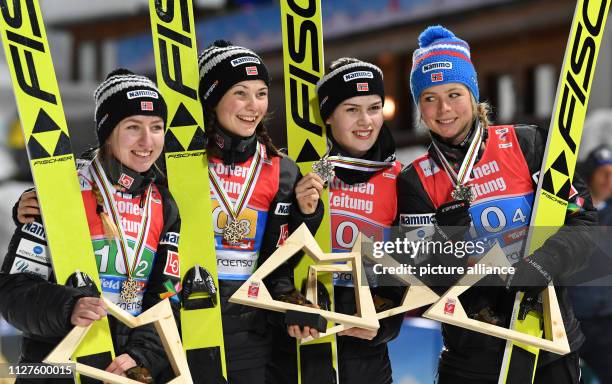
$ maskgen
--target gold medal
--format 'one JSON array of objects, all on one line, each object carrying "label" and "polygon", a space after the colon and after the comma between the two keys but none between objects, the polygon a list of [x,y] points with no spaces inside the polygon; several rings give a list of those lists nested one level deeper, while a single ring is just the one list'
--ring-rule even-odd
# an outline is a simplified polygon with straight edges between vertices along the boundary
[{"label": "gold medal", "polygon": [[247,221],[243,220],[233,220],[227,223],[223,230],[223,237],[228,243],[233,244],[237,244],[241,242],[245,237],[248,231],[248,226]]},{"label": "gold medal", "polygon": [[130,302],[136,297],[139,290],[139,285],[132,277],[128,277],[125,281],[122,282],[120,297],[123,302]]}]

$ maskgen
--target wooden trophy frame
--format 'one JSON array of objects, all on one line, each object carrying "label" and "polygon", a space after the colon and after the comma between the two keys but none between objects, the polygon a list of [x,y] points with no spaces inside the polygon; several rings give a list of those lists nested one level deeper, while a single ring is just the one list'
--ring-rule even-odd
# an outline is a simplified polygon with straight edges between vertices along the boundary
[{"label": "wooden trophy frame", "polygon": [[[552,284],[542,292],[543,302],[544,338],[524,333],[496,325],[491,324],[468,317],[459,299],[460,295],[483,278],[486,274],[467,274],[461,278],[457,284],[446,291],[435,304],[430,307],[423,315],[424,317],[500,338],[531,346],[551,352],[564,355],[570,352],[570,348],[555,291]],[[490,267],[498,267],[510,265],[504,253],[499,244],[495,244],[489,251],[478,263]]]},{"label": "wooden trophy frame", "polygon": [[[107,307],[108,313],[113,315],[116,319],[131,328],[153,323],[159,335],[173,370],[177,376],[168,383],[176,384],[183,383],[192,384],[193,382],[171,307],[167,298],[136,317],[123,310],[106,298],[102,297]],[[84,364],[70,360],[71,356],[80,344],[91,327],[90,325],[85,327],[75,326],[68,334],[42,362],[49,364],[63,364],[76,363],[76,373],[109,383],[118,384],[139,384],[140,382]]]},{"label": "wooden trophy frame", "polygon": [[[319,246],[305,224],[301,224],[285,241],[249,278],[232,296],[229,301],[235,303],[257,307],[280,312],[293,311],[320,315],[329,322],[344,324],[350,327],[359,327],[374,330],[379,329],[379,324],[367,282],[362,282],[361,242],[358,238],[352,251],[345,253],[324,253]],[[310,270],[316,275],[317,271],[333,271],[340,270],[352,272],[355,280],[355,293],[358,315],[348,315],[311,307],[274,300],[262,280],[269,275],[286,261],[300,251],[304,251],[306,256],[310,257],[316,262],[321,264]]]},{"label": "wooden trophy frame", "polygon": [[[396,307],[380,312],[376,313],[377,320],[381,320],[396,315],[421,307],[432,304],[439,300],[440,296],[433,291],[412,274],[398,274],[393,276],[408,287],[405,292],[401,303]],[[396,268],[400,267],[400,263],[387,254],[383,254],[380,258],[374,257],[370,250],[372,242],[370,238],[364,237],[362,240],[369,250],[365,252],[361,252],[362,256],[385,267],[389,267]],[[309,272],[307,290],[307,298],[312,301],[311,297],[316,297],[316,291],[317,287],[316,276],[316,272],[325,272],[348,271],[348,269],[333,269],[321,268],[321,266],[311,266]],[[349,328],[344,324],[338,324],[327,329],[326,333],[320,333],[318,338],[323,337],[343,331]],[[307,343],[316,339],[311,336],[301,339],[301,343]]]}]

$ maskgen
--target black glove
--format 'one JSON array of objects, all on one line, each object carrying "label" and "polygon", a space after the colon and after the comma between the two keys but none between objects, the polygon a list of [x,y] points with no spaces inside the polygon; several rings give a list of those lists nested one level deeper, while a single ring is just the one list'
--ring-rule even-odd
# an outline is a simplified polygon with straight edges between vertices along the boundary
[{"label": "black glove", "polygon": [[535,253],[534,255],[524,258],[514,264],[515,274],[510,274],[506,284],[506,288],[509,292],[514,293],[521,291],[532,296],[539,293],[547,287],[553,278],[553,272],[542,261],[542,257],[538,257]]},{"label": "black glove", "polygon": [[469,213],[470,203],[466,200],[450,201],[442,205],[437,209],[434,215],[434,223],[437,233],[441,236],[443,241],[458,241],[463,240],[466,232],[468,231],[472,221]]}]

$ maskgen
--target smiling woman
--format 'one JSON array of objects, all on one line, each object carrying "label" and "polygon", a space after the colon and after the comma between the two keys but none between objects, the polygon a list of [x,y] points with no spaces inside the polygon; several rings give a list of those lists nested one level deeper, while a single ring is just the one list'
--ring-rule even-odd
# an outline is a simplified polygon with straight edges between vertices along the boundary
[{"label": "smiling woman", "polygon": [[[267,132],[264,124],[268,107],[268,88],[270,80],[263,60],[254,52],[226,41],[217,41],[202,52],[199,59],[200,77],[199,89],[208,141],[207,148],[211,185],[215,241],[228,379],[233,384],[247,383],[251,384],[264,383],[266,366],[269,360],[272,334],[267,321],[268,313],[260,309],[229,303],[228,299],[300,224],[305,221],[313,232],[322,218],[322,205],[318,203],[318,195],[295,196],[294,187],[301,176],[295,163],[277,150]],[[301,295],[294,287],[288,265],[283,265],[265,282],[273,297],[279,299]],[[197,376],[210,375],[204,364],[201,372],[191,372]]]},{"label": "smiling woman", "polygon": [[[96,109],[95,120],[100,147],[87,152],[77,162],[80,185],[103,294],[108,299],[135,316],[155,305],[164,297],[170,297],[174,312],[178,319],[179,299],[167,288],[179,285],[179,274],[166,267],[179,263],[177,241],[161,242],[161,238],[177,238],[180,230],[180,219],[176,205],[165,185],[156,181],[157,173],[151,168],[163,149],[167,111],[165,102],[153,81],[124,69],[119,69],[110,73],[94,94]],[[86,326],[106,315],[105,306],[95,288],[63,286],[55,283],[52,269],[46,258],[46,241],[44,235],[18,230],[14,235],[0,275],[0,288],[3,293],[0,308],[2,315],[24,333],[22,358],[29,362],[38,362],[51,351],[59,339],[73,326]],[[113,361],[97,367],[126,377],[137,373],[136,367],[143,367],[157,380],[163,380],[170,368],[160,341],[152,325],[131,329],[111,317],[110,323],[117,355]],[[21,196],[16,217],[22,223],[42,223],[35,191],[28,191]],[[24,244],[41,249],[42,257],[24,262]],[[36,306],[15,306],[15,303],[36,302]]]}]

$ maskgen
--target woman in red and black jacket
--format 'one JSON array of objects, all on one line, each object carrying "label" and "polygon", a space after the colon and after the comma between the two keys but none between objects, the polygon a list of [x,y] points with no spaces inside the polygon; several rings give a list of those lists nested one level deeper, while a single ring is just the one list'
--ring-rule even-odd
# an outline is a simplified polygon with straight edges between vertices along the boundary
[{"label": "woman in red and black jacket", "polygon": [[[479,101],[478,83],[468,44],[443,27],[435,26],[425,30],[419,38],[420,47],[414,52],[411,79],[411,89],[418,112],[418,122],[430,131],[432,142],[427,153],[403,170],[398,180],[398,224],[408,231],[420,227],[416,224],[431,223],[423,232],[432,231],[434,240],[449,241],[496,239],[517,271],[501,286],[479,286],[471,289],[460,297],[467,314],[476,318],[485,311],[497,324],[508,326],[516,291],[522,291],[533,298],[553,280],[557,281],[581,268],[593,244],[587,231],[571,229],[596,225],[597,219],[584,183],[577,176],[567,198],[570,203],[563,226],[540,248],[526,258],[522,257],[523,236],[530,221],[537,181],[545,150],[546,132],[534,126],[509,125],[489,126],[488,105]],[[449,325],[443,324],[444,348],[439,363],[439,383],[497,383],[506,342],[501,339]],[[576,352],[584,340],[564,287],[557,287],[557,294],[572,353],[562,356],[541,351],[535,378],[537,383],[577,383],[579,379],[578,357]],[[418,262],[453,266],[467,266],[467,260],[451,254],[430,254],[417,257]],[[434,285],[452,285],[452,279],[438,277],[428,281]]]},{"label": "woman in red and black jacket", "polygon": [[[87,153],[77,161],[81,191],[104,296],[133,315],[137,315],[158,303],[162,296],[172,296],[171,303],[178,320],[179,298],[165,287],[168,281],[172,287],[179,283],[178,266],[178,234],[180,230],[180,218],[176,204],[166,187],[158,183],[153,166],[162,152],[167,111],[164,100],[153,81],[123,69],[111,72],[95,93],[97,133],[100,147]],[[0,274],[0,312],[7,321],[24,333],[20,362],[40,363],[74,325],[86,326],[106,315],[104,302],[89,288],[76,288],[56,283],[35,191],[24,193],[15,209],[15,215],[21,222],[14,234]],[[140,366],[148,369],[154,378],[169,373],[170,369],[162,344],[152,325],[131,329],[111,316],[109,320],[116,357],[106,370],[125,376],[132,367]],[[125,254],[135,247],[133,257]]]}]

